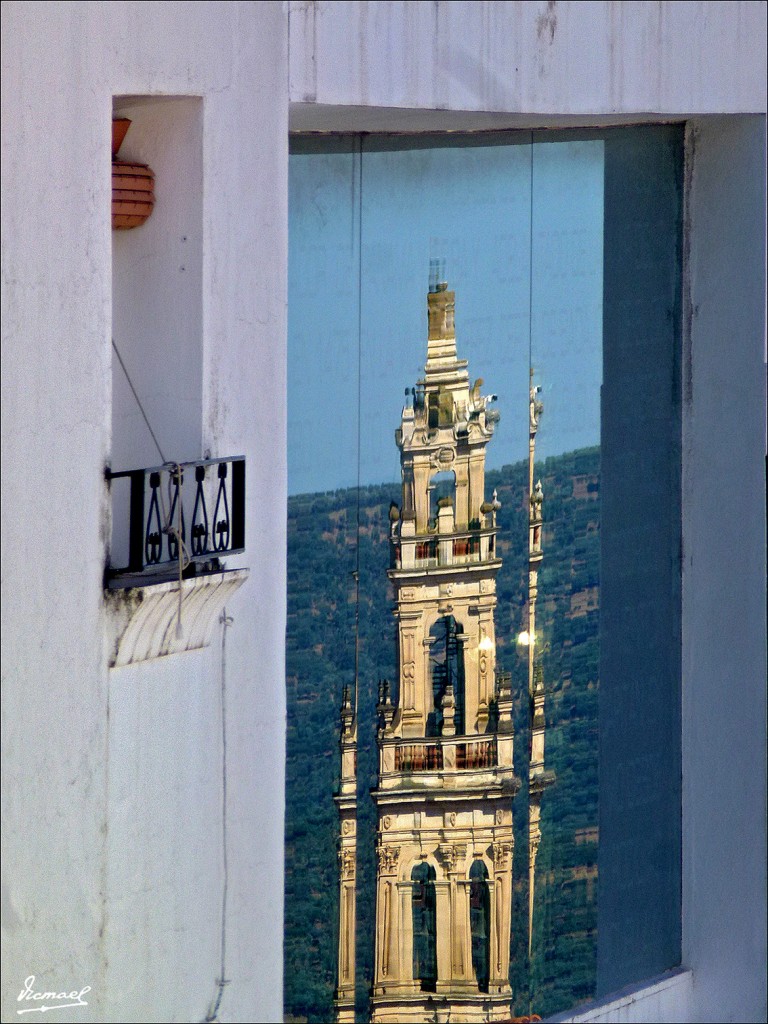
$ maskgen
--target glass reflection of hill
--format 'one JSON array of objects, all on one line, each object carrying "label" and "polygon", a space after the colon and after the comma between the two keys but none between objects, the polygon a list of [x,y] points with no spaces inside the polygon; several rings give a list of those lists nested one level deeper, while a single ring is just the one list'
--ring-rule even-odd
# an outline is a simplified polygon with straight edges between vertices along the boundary
[{"label": "glass reflection of hill", "polygon": [[[337,814],[331,797],[338,778],[338,714],[342,685],[354,681],[356,541],[359,523],[360,612],[358,938],[358,1008],[364,1017],[373,956],[374,812],[368,793],[376,778],[374,705],[378,678],[395,679],[392,597],[387,583],[389,506],[400,499],[398,483],[361,489],[351,489],[290,497],[288,509],[287,732],[285,943],[285,1010],[295,1018],[321,1022],[331,1021],[335,973],[338,872],[336,854]],[[537,899],[533,962],[528,965],[526,928],[527,878],[526,808],[524,791],[515,800],[515,906],[513,910],[512,975],[516,1013],[527,1013],[530,983],[533,1009],[544,1017],[594,995],[597,879],[597,713],[599,650],[599,448],[589,448],[548,459],[537,468],[545,494],[544,560],[540,577],[539,605],[547,690],[547,766],[556,772],[557,782],[543,800],[543,838],[537,865]],[[516,705],[516,772],[526,779],[527,731],[526,669],[514,642],[523,622],[527,567],[526,462],[487,473],[487,493],[496,487],[501,504],[498,551],[504,563],[498,577],[497,640],[498,669],[511,671],[520,695]]]}]

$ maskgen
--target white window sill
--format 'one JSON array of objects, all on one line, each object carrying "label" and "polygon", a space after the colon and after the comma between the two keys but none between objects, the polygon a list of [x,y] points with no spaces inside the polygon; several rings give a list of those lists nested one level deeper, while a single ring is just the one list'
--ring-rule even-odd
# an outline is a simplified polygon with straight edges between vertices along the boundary
[{"label": "white window sill", "polygon": [[215,626],[229,598],[248,579],[249,569],[236,569],[198,576],[182,581],[181,632],[177,635],[179,604],[179,584],[176,580],[106,592],[110,618],[111,652],[110,667],[119,667],[173,654],[205,647],[210,644]]},{"label": "white window sill", "polygon": [[547,1018],[548,1022],[563,1024],[582,1022],[610,1022],[614,1024],[655,1024],[672,1024],[690,1021],[690,1008],[693,979],[692,972],[681,967],[651,980],[627,987],[605,998],[582,1005],[576,1012],[572,1011]]}]

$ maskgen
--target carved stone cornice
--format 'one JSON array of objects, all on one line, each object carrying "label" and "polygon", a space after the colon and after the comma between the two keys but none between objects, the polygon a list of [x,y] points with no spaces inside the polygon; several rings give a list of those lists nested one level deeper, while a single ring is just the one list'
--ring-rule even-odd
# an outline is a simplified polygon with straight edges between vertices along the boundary
[{"label": "carved stone cornice", "polygon": [[509,841],[498,841],[493,843],[493,851],[494,863],[496,871],[501,871],[509,866],[514,850],[514,840],[511,836]]},{"label": "carved stone cornice", "polygon": [[556,781],[556,775],[554,771],[550,770],[537,772],[531,776],[529,783],[530,793],[535,796],[539,795]]},{"label": "carved stone cornice", "polygon": [[379,867],[380,874],[391,874],[396,871],[399,858],[400,851],[399,847],[380,845],[377,848],[377,852]]},{"label": "carved stone cornice", "polygon": [[340,863],[341,875],[342,879],[347,880],[354,879],[356,870],[356,858],[354,849],[349,847],[343,847],[338,853]]},{"label": "carved stone cornice", "polygon": [[453,873],[460,869],[466,855],[466,844],[461,844],[441,843],[438,848],[438,854],[443,863],[447,873]]}]

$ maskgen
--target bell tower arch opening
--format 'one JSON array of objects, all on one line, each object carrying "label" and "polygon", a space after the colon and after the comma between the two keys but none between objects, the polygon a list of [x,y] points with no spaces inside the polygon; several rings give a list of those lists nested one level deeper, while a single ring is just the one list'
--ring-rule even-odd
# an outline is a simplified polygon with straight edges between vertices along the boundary
[{"label": "bell tower arch opening", "polygon": [[435,884],[436,872],[434,867],[426,861],[422,860],[414,866],[411,872],[411,898],[413,941],[413,978],[420,983],[421,990],[427,992],[435,992],[437,983],[436,912],[436,889]]},{"label": "bell tower arch opening", "polygon": [[476,857],[469,870],[470,908],[469,912],[472,956],[472,966],[480,992],[488,993],[490,971],[489,965],[490,959],[489,951],[490,941],[490,888],[488,882],[488,870],[481,857]]},{"label": "bell tower arch opening", "polygon": [[[449,614],[438,619],[430,629],[430,669],[434,706],[427,722],[427,736],[459,734],[463,735],[465,731],[465,673],[463,644],[460,638],[463,634],[462,626],[457,623],[453,615]],[[446,716],[444,712],[452,708],[453,713]]]},{"label": "bell tower arch opening", "polygon": [[429,496],[429,514],[430,522],[436,524],[439,508],[449,506],[455,509],[456,497],[456,473],[452,471],[441,471],[434,474],[431,478],[428,486]]}]

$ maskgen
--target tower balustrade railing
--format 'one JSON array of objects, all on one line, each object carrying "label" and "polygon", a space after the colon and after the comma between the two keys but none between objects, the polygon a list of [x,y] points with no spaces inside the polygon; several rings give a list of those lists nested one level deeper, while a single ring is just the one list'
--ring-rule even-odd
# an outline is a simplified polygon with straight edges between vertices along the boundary
[{"label": "tower balustrade railing", "polygon": [[456,743],[456,770],[470,769],[495,768],[498,764],[497,745],[495,735],[481,739]]},{"label": "tower balustrade railing", "polygon": [[400,773],[413,773],[438,771],[492,769],[499,767],[497,740],[495,734],[470,738],[464,737],[451,737],[431,739],[423,742],[403,741],[396,741],[394,745],[394,771]]},{"label": "tower balustrade railing", "polygon": [[413,772],[429,770],[443,770],[443,752],[438,742],[431,743],[406,743],[398,744],[395,749],[395,771],[404,772]]},{"label": "tower balustrade railing", "polygon": [[428,540],[410,539],[402,538],[393,548],[393,561],[395,569],[425,569],[478,564],[495,560],[494,538],[496,533],[496,529],[486,529],[463,532]]}]

